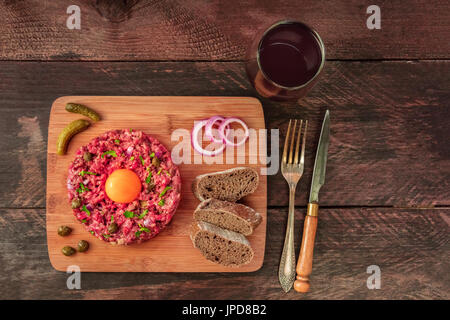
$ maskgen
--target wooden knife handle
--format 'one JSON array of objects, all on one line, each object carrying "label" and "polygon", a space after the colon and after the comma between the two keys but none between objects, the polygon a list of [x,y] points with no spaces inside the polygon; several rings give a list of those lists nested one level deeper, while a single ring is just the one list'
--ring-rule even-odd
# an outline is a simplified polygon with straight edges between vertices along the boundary
[{"label": "wooden knife handle", "polygon": [[297,275],[294,283],[294,287],[295,291],[305,293],[309,291],[310,285],[309,281],[309,277],[312,271],[313,251],[318,219],[317,215],[318,213],[318,207],[319,207],[317,203],[308,203],[307,214],[305,218],[304,225],[301,247],[300,253],[296,268]]}]

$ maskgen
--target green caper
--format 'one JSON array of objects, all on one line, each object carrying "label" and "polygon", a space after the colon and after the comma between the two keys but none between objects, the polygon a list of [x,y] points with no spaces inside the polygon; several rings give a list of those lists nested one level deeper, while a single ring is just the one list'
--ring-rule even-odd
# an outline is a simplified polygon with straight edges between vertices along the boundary
[{"label": "green caper", "polygon": [[76,252],[75,249],[69,246],[66,246],[62,248],[62,253],[67,256],[71,256],[72,255]]},{"label": "green caper", "polygon": [[160,163],[160,161],[155,155],[152,159],[152,165],[156,167],[159,167]]},{"label": "green caper", "polygon": [[89,248],[89,244],[88,242],[84,240],[80,240],[78,243],[78,244],[77,248],[79,252],[84,252],[88,250]]},{"label": "green caper", "polygon": [[63,236],[68,236],[72,231],[72,229],[70,227],[66,226],[60,226],[58,229],[58,235]]},{"label": "green caper", "polygon": [[78,198],[74,198],[71,203],[71,208],[74,209],[79,208],[81,205],[81,200]]},{"label": "green caper", "polygon": [[92,157],[92,154],[89,152],[84,152],[83,157],[83,159],[87,162],[91,161]]},{"label": "green caper", "polygon": [[113,233],[117,232],[118,228],[118,227],[117,223],[114,222],[112,223],[108,226],[108,232],[112,234]]}]

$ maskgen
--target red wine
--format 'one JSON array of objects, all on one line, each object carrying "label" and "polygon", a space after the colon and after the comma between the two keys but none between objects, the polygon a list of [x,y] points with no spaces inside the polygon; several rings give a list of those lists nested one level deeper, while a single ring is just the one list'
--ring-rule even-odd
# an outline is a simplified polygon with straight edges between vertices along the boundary
[{"label": "red wine", "polygon": [[259,61],[261,69],[267,78],[276,84],[285,87],[297,87],[306,83],[314,77],[319,70],[322,60],[322,53],[319,41],[311,29],[299,22],[291,22],[278,25],[269,30],[262,39],[259,46]]}]

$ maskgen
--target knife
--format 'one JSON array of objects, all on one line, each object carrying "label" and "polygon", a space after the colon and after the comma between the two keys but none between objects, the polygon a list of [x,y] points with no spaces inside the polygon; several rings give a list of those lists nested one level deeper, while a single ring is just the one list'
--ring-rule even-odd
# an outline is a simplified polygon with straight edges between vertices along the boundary
[{"label": "knife", "polygon": [[308,292],[309,288],[310,288],[309,277],[312,271],[312,265],[314,244],[318,218],[319,198],[319,191],[325,181],[325,177],[327,157],[330,134],[330,119],[329,110],[327,110],[324,117],[316,155],[312,179],[309,202],[307,208],[307,213],[305,219],[301,247],[299,257],[296,268],[297,275],[296,280],[294,283],[294,289],[298,292]]}]

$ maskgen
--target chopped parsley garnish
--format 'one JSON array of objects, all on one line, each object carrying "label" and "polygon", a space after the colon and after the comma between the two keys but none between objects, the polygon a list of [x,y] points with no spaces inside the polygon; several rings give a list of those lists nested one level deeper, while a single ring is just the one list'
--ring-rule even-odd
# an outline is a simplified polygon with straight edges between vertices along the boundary
[{"label": "chopped parsley garnish", "polygon": [[131,127],[129,130],[131,134],[133,130],[133,129]]},{"label": "chopped parsley garnish", "polygon": [[91,214],[91,212],[87,209],[86,205],[83,205],[82,209],[80,210],[84,211],[89,217]]},{"label": "chopped parsley garnish", "polygon": [[80,185],[80,188],[78,188],[75,190],[79,193],[86,192],[84,191],[89,191],[89,189],[82,183],[78,184]]},{"label": "chopped parsley garnish", "polygon": [[129,159],[132,161],[136,158],[133,156]]},{"label": "chopped parsley garnish", "polygon": [[124,214],[125,217],[128,218],[133,218],[135,216],[133,212],[129,211],[125,211]]},{"label": "chopped parsley garnish", "polygon": [[164,188],[164,189],[160,194],[160,198],[165,195],[166,192],[172,188],[173,187],[168,186]]},{"label": "chopped parsley garnish", "polygon": [[83,223],[87,223],[87,220],[86,219],[82,219],[81,222]]},{"label": "chopped parsley garnish", "polygon": [[142,156],[140,155],[139,157],[143,166],[145,166],[145,162]]},{"label": "chopped parsley garnish", "polygon": [[158,203],[159,206],[163,206],[165,203],[164,199],[161,199]]},{"label": "chopped parsley garnish", "polygon": [[170,177],[171,177],[171,174],[167,171],[165,171],[166,174]]},{"label": "chopped parsley garnish", "polygon": [[145,227],[140,224],[137,225],[140,227],[140,231],[143,232],[147,232],[148,233],[151,231],[149,229]]},{"label": "chopped parsley garnish", "polygon": [[142,214],[138,216],[139,219],[143,219],[147,214],[148,213],[148,209],[146,209],[141,213]]},{"label": "chopped parsley garnish", "polygon": [[90,232],[93,236],[94,235],[94,231],[91,230]]},{"label": "chopped parsley garnish", "polygon": [[117,155],[115,151],[114,150],[110,150],[105,152],[104,153],[103,152],[101,156],[103,159],[105,155],[111,155],[113,157],[117,157]]},{"label": "chopped parsley garnish", "polygon": [[119,139],[115,139],[114,141],[116,144],[120,144],[120,140]]},{"label": "chopped parsley garnish", "polygon": [[135,231],[135,235],[138,239],[140,237],[141,231],[137,231],[136,233]]},{"label": "chopped parsley garnish", "polygon": [[111,235],[105,234],[103,234],[104,239],[105,238],[107,238],[111,237]]},{"label": "chopped parsley garnish", "polygon": [[97,173],[86,171],[82,170],[79,174],[80,176],[89,175],[97,175]]},{"label": "chopped parsley garnish", "polygon": [[153,151],[150,155],[151,159],[152,158],[156,155],[155,154]]},{"label": "chopped parsley garnish", "polygon": [[161,167],[157,173],[159,176],[160,174],[162,170],[162,169]]},{"label": "chopped parsley garnish", "polygon": [[112,214],[111,218],[111,222],[114,222],[114,216]]},{"label": "chopped parsley garnish", "polygon": [[148,185],[151,181],[152,175],[152,174],[149,170],[149,174],[145,181]]}]

